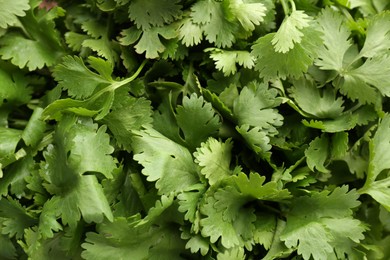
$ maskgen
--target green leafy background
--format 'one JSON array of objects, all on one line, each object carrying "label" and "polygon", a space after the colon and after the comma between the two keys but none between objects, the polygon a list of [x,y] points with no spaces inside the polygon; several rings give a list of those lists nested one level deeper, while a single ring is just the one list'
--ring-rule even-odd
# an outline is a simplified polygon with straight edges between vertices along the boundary
[{"label": "green leafy background", "polygon": [[113,0],[66,1],[62,0],[0,0],[0,259],[221,259],[229,260],[252,259],[390,259],[390,226],[390,5],[388,0]]}]

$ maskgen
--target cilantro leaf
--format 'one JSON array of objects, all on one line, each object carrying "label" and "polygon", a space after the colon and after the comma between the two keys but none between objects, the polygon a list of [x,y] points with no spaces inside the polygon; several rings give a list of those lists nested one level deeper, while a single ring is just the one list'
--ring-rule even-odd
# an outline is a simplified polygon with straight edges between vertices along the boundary
[{"label": "cilantro leaf", "polygon": [[[197,97],[195,93],[188,97],[184,97],[183,100],[182,105],[176,108],[176,117],[177,123],[181,130],[186,143],[190,149],[194,149],[197,147],[210,136],[216,133],[221,124],[219,116],[215,112],[212,107],[210,103],[204,101],[203,96]],[[193,117],[193,120],[189,120],[190,117]]]},{"label": "cilantro leaf", "polygon": [[81,58],[77,57],[67,56],[63,58],[62,63],[56,66],[53,74],[55,78],[59,83],[59,86],[65,90],[68,90],[69,95],[76,98],[81,99],[90,97],[98,86],[101,84],[105,84],[106,85],[111,83],[111,76],[112,70],[109,65],[107,66],[104,61],[101,61],[100,64],[96,62],[96,58],[91,58],[91,62],[95,62],[93,67],[98,71],[105,72],[104,74],[98,74],[94,72],[87,68]]},{"label": "cilantro leaf", "polygon": [[58,210],[56,214],[61,215],[63,222],[75,226],[80,217],[80,212],[86,222],[102,222],[104,214],[108,219],[112,219],[112,213],[102,188],[95,175],[82,175],[87,172],[98,172],[108,177],[112,176],[111,172],[116,168],[116,164],[113,158],[108,154],[112,153],[113,149],[109,144],[109,139],[105,131],[105,127],[102,127],[97,130],[97,125],[92,124],[89,120],[80,120],[70,116],[63,119],[60,124],[56,133],[54,145],[49,145],[44,155],[46,161],[42,166],[41,171],[44,175],[48,183],[44,185],[48,191],[54,194],[55,204]]},{"label": "cilantro leaf", "polygon": [[366,182],[361,190],[362,193],[366,193],[372,196],[376,200],[380,203],[390,212],[390,206],[389,202],[390,194],[388,190],[390,183],[390,177],[386,176],[382,179],[378,177],[384,169],[390,169],[390,165],[389,161],[390,155],[387,148],[390,141],[390,137],[388,133],[390,126],[390,117],[387,113],[383,118],[379,124],[376,132],[374,137],[370,141],[370,155],[369,164]]},{"label": "cilantro leaf", "polygon": [[213,185],[218,182],[231,175],[232,171],[230,170],[231,156],[231,152],[233,145],[230,139],[225,142],[220,142],[213,138],[209,138],[205,143],[202,143],[201,147],[197,148],[196,152],[194,153],[195,161],[201,168],[201,173],[207,178],[210,185]]},{"label": "cilantro leaf", "polygon": [[332,70],[341,71],[344,66],[344,57],[349,48],[352,46],[352,42],[350,38],[350,31],[346,25],[343,16],[339,13],[329,8],[327,8],[322,11],[317,20],[321,28],[323,41],[323,47],[319,53],[318,58],[315,62],[315,64],[324,70]]},{"label": "cilantro leaf", "polygon": [[265,180],[265,177],[253,172],[249,173],[249,177],[243,173],[239,173],[237,176],[232,176],[230,180],[234,183],[238,190],[242,195],[248,199],[252,199],[271,201],[281,201],[290,198],[290,192],[284,188],[283,190],[279,189],[277,183],[272,181],[264,184]]},{"label": "cilantro leaf", "polygon": [[180,17],[182,13],[181,8],[183,7],[179,4],[180,0],[151,0],[146,2],[141,0],[135,0],[130,2],[129,9],[129,15],[130,19],[134,21],[138,28],[142,28],[143,30],[147,30],[152,27],[160,27],[165,24],[170,23]]},{"label": "cilantro leaf", "polygon": [[16,257],[16,249],[11,240],[11,239],[6,236],[2,234],[0,234],[0,257],[4,259],[15,259]]},{"label": "cilantro leaf", "polygon": [[363,48],[360,51],[360,56],[367,57],[373,57],[377,55],[385,54],[389,50],[390,42],[390,13],[384,12],[374,16],[370,21],[367,28],[366,37]]},{"label": "cilantro leaf", "polygon": [[36,224],[37,222],[36,218],[29,213],[19,202],[9,197],[7,198],[0,198],[0,220],[1,234],[5,235],[9,235],[9,237],[14,237],[14,236],[18,239],[23,238],[24,230]]},{"label": "cilantro leaf", "polygon": [[[208,217],[201,219],[200,223],[202,228],[201,232],[202,236],[210,237],[210,242],[214,243],[220,239],[221,244],[226,248],[231,248],[237,246],[243,246],[244,242],[251,241],[254,228],[253,222],[254,222],[256,218],[253,211],[253,208],[240,208],[240,214],[237,215],[234,221],[227,221],[223,211],[217,211],[214,206],[217,200],[214,196],[209,196],[204,204],[201,205],[201,213]],[[231,203],[241,203],[233,200]],[[235,208],[239,208],[239,205]]]},{"label": "cilantro leaf", "polygon": [[282,52],[277,52],[272,44],[274,38],[277,33],[270,33],[262,37],[260,37],[252,47],[252,54],[256,59],[255,69],[260,72],[260,76],[266,79],[273,79],[278,77],[282,79],[289,77],[297,78],[301,77],[303,73],[307,72],[309,66],[313,64],[314,60],[317,58],[319,51],[319,46],[322,46],[321,33],[313,26],[309,26],[302,29],[301,32],[303,35],[299,44],[295,44],[293,48],[284,53]]},{"label": "cilantro leaf", "polygon": [[4,29],[11,25],[11,26],[18,22],[18,16],[24,16],[26,11],[30,9],[29,1],[27,0],[18,0],[16,1],[2,1],[0,4],[0,28],[4,28]]},{"label": "cilantro leaf", "polygon": [[[387,55],[373,57],[366,60],[363,65],[353,70],[347,72],[346,75],[347,75],[353,78],[357,81],[364,82],[365,90],[364,92],[369,92],[370,86],[372,86],[376,88],[380,91],[382,95],[386,96],[390,96],[390,92],[387,87],[390,82],[390,69],[387,64],[390,64],[390,54],[385,54]],[[340,89],[345,90],[343,85],[342,85]],[[363,96],[365,95],[360,94],[359,98]],[[347,92],[349,95],[350,91]]]},{"label": "cilantro leaf", "polygon": [[233,107],[233,112],[238,121],[238,125],[248,125],[260,127],[271,134],[277,133],[276,127],[282,125],[283,118],[274,107],[275,107],[279,104],[277,98],[276,100],[277,91],[273,89],[269,89],[266,84],[253,81],[241,90],[239,97],[235,101]]},{"label": "cilantro leaf", "polygon": [[102,122],[105,123],[113,134],[118,144],[122,147],[129,151],[131,151],[132,144],[130,136],[132,136],[132,130],[141,130],[142,126],[150,125],[152,122],[152,113],[150,103],[149,101],[142,98],[137,99],[132,97],[128,95],[126,90],[124,87],[123,89],[125,93],[118,93],[115,95],[114,104],[110,113],[102,119]]},{"label": "cilantro leaf", "polygon": [[227,11],[225,6],[221,3],[216,1],[210,0],[202,0],[195,3],[191,8],[191,17],[193,22],[200,25],[204,33],[205,37],[210,43],[214,43],[218,47],[231,47],[235,40],[234,34],[236,30],[237,26],[235,23],[230,22],[227,18],[225,14]]},{"label": "cilantro leaf", "polygon": [[209,48],[204,50],[210,52],[211,52],[210,56],[215,62],[216,68],[224,73],[225,76],[236,73],[237,69],[236,63],[245,68],[251,69],[254,65],[254,59],[248,51],[232,50],[225,50],[214,48]]},{"label": "cilantro leaf", "polygon": [[166,46],[162,42],[160,36],[167,40],[172,39],[177,37],[177,33],[176,29],[172,26],[165,26],[163,27],[153,27],[144,31],[143,32],[138,42],[135,46],[135,51],[139,54],[145,53],[145,57],[149,59],[153,59],[158,58],[160,53],[162,53],[166,50]]},{"label": "cilantro leaf", "polygon": [[291,14],[284,19],[281,25],[276,33],[273,38],[271,42],[273,44],[276,51],[277,52],[287,53],[289,50],[293,49],[295,44],[299,44],[301,42],[304,35],[301,31],[303,28],[308,27],[311,20],[311,17],[306,14],[302,11],[298,10],[294,10]]},{"label": "cilantro leaf", "polygon": [[243,28],[247,31],[252,31],[255,29],[255,25],[259,25],[262,21],[263,22],[266,15],[267,8],[263,3],[255,2],[251,2],[239,0],[230,1],[229,6],[231,10],[232,14],[240,23]]},{"label": "cilantro leaf", "polygon": [[64,53],[62,45],[59,39],[57,31],[54,27],[53,17],[51,17],[47,14],[42,14],[36,17],[30,9],[26,14],[26,16],[20,18],[22,28],[29,31],[29,37],[26,36],[18,32],[11,32],[0,38],[0,56],[5,60],[10,60],[15,65],[21,68],[27,67],[30,71],[42,68],[45,66],[53,66]]},{"label": "cilantro leaf", "polygon": [[203,38],[203,31],[200,25],[193,22],[191,18],[185,18],[187,19],[183,19],[181,24],[179,28],[179,38],[184,45],[188,47],[200,44]]},{"label": "cilantro leaf", "polygon": [[0,81],[2,82],[2,86],[0,89],[0,107],[9,106],[16,106],[20,105],[25,104],[31,99],[32,89],[28,86],[28,82],[26,78],[20,72],[12,73],[7,72],[6,70],[0,69]]},{"label": "cilantro leaf", "polygon": [[320,172],[328,173],[330,172],[324,165],[328,157],[328,152],[329,146],[328,142],[329,142],[328,138],[325,134],[320,137],[316,137],[312,142],[310,142],[309,146],[305,151],[306,158],[308,167],[309,167],[313,172],[315,167]]},{"label": "cilantro leaf", "polygon": [[307,113],[312,115],[318,118],[335,118],[341,115],[344,109],[343,104],[343,99],[340,97],[336,97],[336,93],[332,88],[326,87],[320,89],[316,87],[313,81],[301,79],[302,80],[295,81],[293,86],[290,90],[291,95],[297,103],[300,108]]},{"label": "cilantro leaf", "polygon": [[[191,154],[186,148],[172,141],[150,127],[145,130],[137,131],[132,131],[135,135],[133,138],[134,159],[144,166],[142,173],[146,176],[148,181],[156,181],[156,187],[159,191],[160,194],[168,194],[171,192],[179,192],[185,190],[197,182],[197,174]],[[154,160],[149,160],[152,156]]]},{"label": "cilantro leaf", "polygon": [[360,203],[357,199],[359,196],[355,189],[348,192],[348,186],[342,186],[334,189],[331,193],[328,191],[316,192],[309,196],[300,197],[294,200],[291,211],[287,217],[287,224],[281,236],[281,238],[288,248],[297,248],[297,252],[305,259],[310,259],[311,255],[315,259],[326,259],[340,257],[344,257],[345,254],[353,254],[353,249],[364,237],[363,233],[366,229],[362,222],[352,217],[352,209],[358,206]]}]

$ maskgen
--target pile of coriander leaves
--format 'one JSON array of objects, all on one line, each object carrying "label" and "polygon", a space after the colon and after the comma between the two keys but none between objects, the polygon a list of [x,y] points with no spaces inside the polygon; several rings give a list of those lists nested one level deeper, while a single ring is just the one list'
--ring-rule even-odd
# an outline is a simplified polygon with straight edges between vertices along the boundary
[{"label": "pile of coriander leaves", "polygon": [[222,259],[390,259],[390,121],[390,5],[388,0],[80,0],[0,0],[0,259]]}]

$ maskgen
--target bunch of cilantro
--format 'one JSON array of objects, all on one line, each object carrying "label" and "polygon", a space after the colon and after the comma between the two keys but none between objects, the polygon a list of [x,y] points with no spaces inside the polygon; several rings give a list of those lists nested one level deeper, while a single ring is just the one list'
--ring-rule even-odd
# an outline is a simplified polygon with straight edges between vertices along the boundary
[{"label": "bunch of cilantro", "polygon": [[216,259],[221,260],[270,259],[390,259],[390,5],[388,0],[51,0],[0,0],[0,259],[92,259]]}]

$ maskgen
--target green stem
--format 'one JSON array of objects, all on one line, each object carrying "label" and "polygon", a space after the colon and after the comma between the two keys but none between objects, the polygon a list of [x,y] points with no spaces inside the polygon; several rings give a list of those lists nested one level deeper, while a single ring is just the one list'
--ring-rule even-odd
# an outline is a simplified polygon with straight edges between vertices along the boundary
[{"label": "green stem", "polygon": [[282,6],[285,16],[288,16],[290,12],[290,10],[286,1],[287,0],[280,0],[280,2]]},{"label": "green stem", "polygon": [[138,77],[138,76],[141,72],[144,66],[146,65],[147,61],[148,60],[144,60],[140,66],[134,74],[130,77],[118,82],[113,82],[112,84],[105,88],[99,91],[88,100],[89,101],[93,101],[100,97],[103,93],[114,91],[122,86],[123,86],[131,82]]}]

